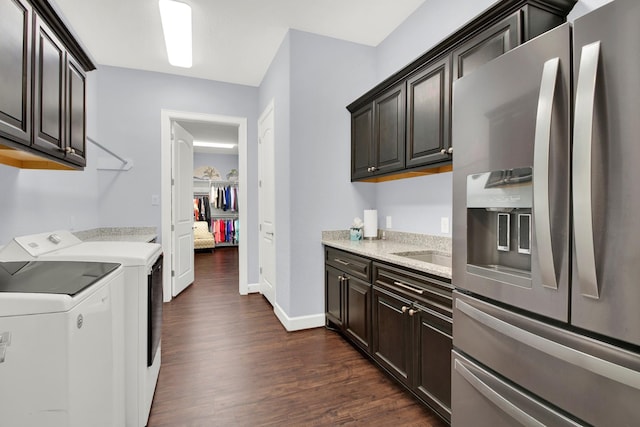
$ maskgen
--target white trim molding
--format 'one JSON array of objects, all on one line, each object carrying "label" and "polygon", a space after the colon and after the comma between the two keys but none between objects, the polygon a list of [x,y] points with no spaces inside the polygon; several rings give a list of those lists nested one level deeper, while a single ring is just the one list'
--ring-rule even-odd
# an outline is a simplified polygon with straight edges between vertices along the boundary
[{"label": "white trim molding", "polygon": [[[233,124],[238,125],[239,181],[239,205],[247,207],[248,164],[247,155],[247,117],[237,117],[161,109],[161,234],[161,238],[164,255],[164,284],[163,289],[165,302],[171,301],[171,242],[171,121],[189,121]],[[239,293],[243,295],[248,294],[248,241],[246,233],[240,233],[239,248]],[[241,224],[247,224],[247,208],[239,210],[239,219]]]},{"label": "white trim molding", "polygon": [[292,318],[288,316],[277,303],[274,306],[274,313],[286,330],[290,332],[300,330],[316,328],[325,326],[325,315],[324,313],[313,315],[301,316]]}]

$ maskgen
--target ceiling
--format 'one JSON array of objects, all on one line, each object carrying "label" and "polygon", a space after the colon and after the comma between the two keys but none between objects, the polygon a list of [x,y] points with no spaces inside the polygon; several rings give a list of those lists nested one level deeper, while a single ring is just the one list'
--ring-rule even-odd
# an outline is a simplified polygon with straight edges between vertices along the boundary
[{"label": "ceiling", "polygon": [[194,147],[194,152],[207,153],[227,154],[238,155],[238,126],[229,124],[205,122],[185,121],[177,121],[187,132],[193,136],[194,141],[217,142],[236,144],[234,149],[199,147]]},{"label": "ceiling", "polygon": [[289,28],[372,46],[376,46],[426,0],[181,0],[191,5],[193,18],[193,67],[189,69],[174,67],[168,64],[164,43],[157,0],[50,0],[62,14],[94,59],[97,64],[168,73],[258,87]]}]

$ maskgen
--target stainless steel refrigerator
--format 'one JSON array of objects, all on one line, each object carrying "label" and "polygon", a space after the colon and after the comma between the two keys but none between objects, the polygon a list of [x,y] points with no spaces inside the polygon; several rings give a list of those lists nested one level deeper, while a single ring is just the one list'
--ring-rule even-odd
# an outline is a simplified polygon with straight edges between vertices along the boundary
[{"label": "stainless steel refrigerator", "polygon": [[453,249],[454,319],[452,367],[452,425],[457,426],[571,425],[640,426],[640,2],[636,0],[615,0],[569,24],[565,24],[514,49],[454,83],[452,140],[456,151],[453,162]]}]

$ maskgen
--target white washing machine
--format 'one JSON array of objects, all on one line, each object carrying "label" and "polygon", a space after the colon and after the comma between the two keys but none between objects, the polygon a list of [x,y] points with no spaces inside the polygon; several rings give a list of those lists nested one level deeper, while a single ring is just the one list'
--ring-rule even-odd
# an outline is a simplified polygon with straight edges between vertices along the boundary
[{"label": "white washing machine", "polygon": [[[0,259],[14,257],[14,253],[27,251],[37,260],[65,260],[115,262],[122,264],[124,272],[124,389],[125,427],[144,427],[147,423],[158,378],[161,362],[161,333],[163,294],[162,265],[163,256],[161,244],[151,243],[114,241],[100,242],[83,242],[68,231],[63,230],[49,233],[18,237],[12,240],[0,253]],[[25,257],[23,253],[16,257]]]},{"label": "white washing machine", "polygon": [[121,396],[123,373],[122,328],[124,272],[121,266],[115,263],[52,261],[17,261],[13,262],[0,262],[0,426],[84,427],[88,426],[119,427],[124,423],[124,403]]}]

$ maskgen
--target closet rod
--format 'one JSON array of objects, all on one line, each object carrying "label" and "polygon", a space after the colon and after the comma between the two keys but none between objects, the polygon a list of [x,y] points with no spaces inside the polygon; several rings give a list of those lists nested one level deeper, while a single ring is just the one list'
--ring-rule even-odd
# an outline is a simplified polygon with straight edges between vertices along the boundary
[{"label": "closet rod", "polygon": [[130,159],[126,159],[118,155],[106,147],[96,141],[87,135],[86,139],[109,154],[122,162],[122,165],[118,168],[111,167],[107,166],[101,167],[99,165],[97,169],[102,170],[117,170],[126,171],[130,170],[133,165],[133,161]]}]

